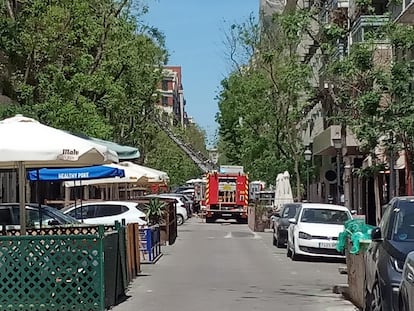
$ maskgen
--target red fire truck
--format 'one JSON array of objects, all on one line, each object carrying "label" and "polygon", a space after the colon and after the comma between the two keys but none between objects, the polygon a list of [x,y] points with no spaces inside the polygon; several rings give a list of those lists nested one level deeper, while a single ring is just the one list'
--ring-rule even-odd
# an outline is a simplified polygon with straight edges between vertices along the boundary
[{"label": "red fire truck", "polygon": [[205,200],[205,212],[206,222],[211,223],[218,219],[234,219],[241,223],[247,223],[248,217],[248,203],[249,187],[248,176],[243,171],[243,166],[221,166],[219,171],[213,171],[208,174],[206,179]]}]

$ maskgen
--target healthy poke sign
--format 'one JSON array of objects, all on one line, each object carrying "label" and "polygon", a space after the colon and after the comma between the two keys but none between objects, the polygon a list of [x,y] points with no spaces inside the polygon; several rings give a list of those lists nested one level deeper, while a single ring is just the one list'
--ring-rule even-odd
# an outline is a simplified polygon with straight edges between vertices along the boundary
[{"label": "healthy poke sign", "polygon": [[58,175],[57,175],[59,180],[68,180],[85,179],[89,179],[89,172],[75,172],[73,173],[58,173]]}]

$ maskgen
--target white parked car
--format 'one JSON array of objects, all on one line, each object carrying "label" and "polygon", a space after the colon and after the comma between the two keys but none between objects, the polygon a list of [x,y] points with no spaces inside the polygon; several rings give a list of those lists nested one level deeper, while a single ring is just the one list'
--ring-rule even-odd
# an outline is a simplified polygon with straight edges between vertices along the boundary
[{"label": "white parked car", "polygon": [[179,226],[183,224],[188,218],[187,208],[186,210],[185,204],[182,198],[178,196],[174,195],[160,194],[149,194],[151,195],[147,195],[144,197],[151,198],[166,198],[168,199],[175,200],[176,209],[177,225]]},{"label": "white parked car", "polygon": [[134,202],[124,201],[98,201],[96,202],[85,202],[81,204],[71,206],[61,209],[63,213],[73,217],[87,224],[96,224],[113,225],[117,221],[121,222],[124,218],[126,223],[137,223],[140,225],[147,225],[146,214],[138,208],[138,204]]},{"label": "white parked car", "polygon": [[298,256],[328,257],[339,258],[344,258],[344,254],[337,251],[336,248],[339,234],[344,230],[344,222],[352,218],[350,211],[346,207],[332,204],[312,203],[303,203],[301,208],[294,218],[289,219],[287,250],[287,255],[296,260]]}]

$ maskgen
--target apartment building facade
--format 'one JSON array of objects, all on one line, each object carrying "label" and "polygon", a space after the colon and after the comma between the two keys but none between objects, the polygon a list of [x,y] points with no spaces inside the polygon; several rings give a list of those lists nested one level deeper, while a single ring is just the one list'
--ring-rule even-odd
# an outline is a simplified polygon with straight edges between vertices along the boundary
[{"label": "apartment building facade", "polygon": [[[351,46],[372,39],[372,31],[387,23],[390,17],[394,22],[410,24],[414,24],[414,9],[413,0],[405,0],[391,4],[384,0],[373,0],[369,6],[362,6],[354,0],[285,0],[283,12],[295,9],[308,9],[315,13],[311,22],[309,35],[305,36],[296,49],[303,62],[309,65],[312,71],[311,85],[315,88],[315,98],[309,103],[300,127],[304,129],[302,136],[304,148],[312,151],[312,167],[316,169],[310,184],[310,201],[315,202],[332,202],[342,204],[365,215],[370,223],[375,224],[381,216],[381,206],[393,195],[400,195],[411,194],[408,186],[404,184],[409,173],[405,170],[406,166],[404,154],[399,152],[392,158],[387,149],[379,146],[369,154],[360,151],[360,144],[350,129],[342,124],[335,124],[330,117],[335,116],[338,112],[332,97],[332,91],[335,87],[325,74],[325,60],[321,48],[321,44],[318,40],[325,27],[335,24],[344,29],[347,35],[336,41],[337,48],[334,57],[339,58],[343,57],[349,53]],[[390,63],[393,57],[393,50],[389,42],[379,39],[375,41],[374,61],[384,66]],[[375,177],[358,174],[362,169],[380,163],[385,163],[386,169],[377,173]],[[266,5],[269,1],[263,0],[260,5]]]},{"label": "apartment building facade", "polygon": [[162,73],[162,79],[161,84],[158,90],[160,94],[160,99],[157,105],[160,113],[161,119],[171,125],[183,127],[188,123],[188,117],[185,108],[186,102],[184,96],[182,81],[182,71],[181,66],[164,66]]}]

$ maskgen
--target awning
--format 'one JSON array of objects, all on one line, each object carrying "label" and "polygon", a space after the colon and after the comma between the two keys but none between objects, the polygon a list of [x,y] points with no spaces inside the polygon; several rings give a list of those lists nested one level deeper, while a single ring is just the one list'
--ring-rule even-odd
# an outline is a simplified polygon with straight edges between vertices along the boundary
[{"label": "awning", "polygon": [[71,134],[91,141],[95,143],[106,147],[116,152],[118,156],[119,160],[125,160],[123,161],[137,159],[140,157],[140,153],[138,149],[134,147],[121,145],[114,142],[112,142],[92,137],[86,136],[88,135],[81,134],[69,133]]},{"label": "awning", "polygon": [[112,177],[124,177],[125,173],[123,169],[118,168],[109,166],[99,165],[100,166],[95,166],[72,168],[58,168],[54,169],[44,168],[37,170],[32,170],[27,173],[28,180],[33,181],[74,181],[94,179],[98,179]]},{"label": "awning", "polygon": [[86,138],[98,144],[105,146],[114,151],[118,154],[119,160],[132,160],[137,159],[140,157],[140,153],[138,149],[138,148],[128,146],[120,145],[116,143],[99,139],[90,137]]},{"label": "awning", "polygon": [[[362,168],[367,168],[372,166],[375,164],[385,164],[389,167],[389,156],[387,155],[387,151],[385,147],[382,147],[378,146],[377,148],[376,146],[374,153],[374,157],[371,155],[367,156],[363,161]],[[394,169],[398,169],[398,170],[406,168],[405,167],[406,158],[405,156],[405,152],[406,151],[402,150],[398,152],[398,156],[395,160],[394,165]]]}]

